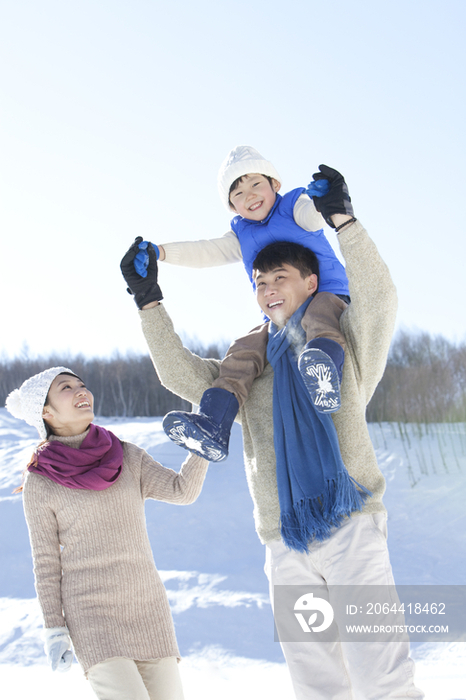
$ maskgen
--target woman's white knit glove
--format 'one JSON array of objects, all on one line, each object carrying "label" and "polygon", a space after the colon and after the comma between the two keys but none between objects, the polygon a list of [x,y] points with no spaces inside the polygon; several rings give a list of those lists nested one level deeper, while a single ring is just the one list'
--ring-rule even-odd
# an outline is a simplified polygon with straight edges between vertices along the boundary
[{"label": "woman's white knit glove", "polygon": [[44,647],[48,661],[53,671],[57,670],[61,672],[69,670],[71,666],[73,658],[73,653],[71,650],[71,641],[67,627],[56,627],[54,628],[48,628],[44,630],[44,635],[45,643]]}]

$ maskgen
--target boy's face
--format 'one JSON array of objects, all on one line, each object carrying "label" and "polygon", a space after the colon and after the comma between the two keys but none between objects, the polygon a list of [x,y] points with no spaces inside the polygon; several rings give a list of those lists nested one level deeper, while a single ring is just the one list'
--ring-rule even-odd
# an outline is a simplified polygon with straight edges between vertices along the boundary
[{"label": "boy's face", "polygon": [[280,183],[273,179],[271,185],[268,179],[264,175],[258,174],[247,174],[242,178],[238,187],[230,193],[230,203],[234,209],[241,217],[255,221],[261,221],[267,217],[275,202],[276,194],[280,188]]},{"label": "boy's face", "polygon": [[313,274],[303,278],[297,267],[284,263],[278,267],[268,272],[254,271],[253,276],[256,287],[256,298],[262,310],[279,328],[283,327],[299,307],[316,291],[318,284],[317,275]]}]

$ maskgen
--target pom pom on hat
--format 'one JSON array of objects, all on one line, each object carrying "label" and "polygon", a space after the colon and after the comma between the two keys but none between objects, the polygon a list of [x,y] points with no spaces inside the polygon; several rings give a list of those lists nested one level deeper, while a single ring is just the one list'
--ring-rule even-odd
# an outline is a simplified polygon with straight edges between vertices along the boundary
[{"label": "pom pom on hat", "polygon": [[7,409],[14,417],[18,418],[22,418],[21,407],[21,397],[19,389],[16,389],[8,395],[6,401],[5,405]]},{"label": "pom pom on hat", "polygon": [[256,173],[269,176],[276,180],[281,184],[281,178],[272,163],[264,159],[257,150],[249,146],[235,146],[230,152],[221,165],[218,175],[218,187],[220,196],[226,207],[230,210],[230,205],[229,196],[231,185],[239,178],[247,174]]},{"label": "pom pom on hat", "polygon": [[76,376],[70,369],[63,367],[55,367],[44,371],[26,380],[19,389],[16,389],[8,395],[5,406],[10,413],[15,417],[23,420],[30,425],[37,429],[42,440],[46,439],[47,435],[47,430],[44,422],[42,418],[43,408],[51,385],[56,376],[63,373],[67,373]]}]

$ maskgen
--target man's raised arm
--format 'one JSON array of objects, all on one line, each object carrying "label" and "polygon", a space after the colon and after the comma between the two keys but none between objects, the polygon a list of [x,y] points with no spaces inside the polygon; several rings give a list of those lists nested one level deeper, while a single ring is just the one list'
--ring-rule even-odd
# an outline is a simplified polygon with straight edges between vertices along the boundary
[{"label": "man's raised arm", "polygon": [[[345,180],[339,172],[322,164],[314,175],[314,180],[326,179],[331,187],[326,195],[312,197],[316,207],[330,226],[334,228],[338,236],[341,251],[345,259],[351,303],[341,316],[340,325],[347,342],[346,352],[352,355],[352,363],[344,363],[356,373],[356,381],[363,406],[367,405],[384,371],[395,322],[397,307],[396,290],[387,267],[381,258],[374,243],[355,216]],[[345,387],[343,383],[342,390],[342,405]]]},{"label": "man's raised arm", "polygon": [[197,405],[204,391],[210,387],[213,381],[218,375],[218,361],[200,358],[184,347],[181,340],[175,331],[170,318],[160,302],[163,297],[158,281],[158,273],[156,255],[151,245],[147,246],[147,258],[145,262],[146,272],[145,278],[136,271],[133,260],[140,254],[142,238],[138,237],[122,259],[120,267],[124,278],[139,310],[143,330],[154,366],[161,382],[168,390]]},{"label": "man's raised arm", "polygon": [[388,269],[381,257],[375,245],[358,220],[338,233],[340,248],[345,259],[351,300],[351,304],[341,317],[340,323],[348,344],[347,351],[353,355],[353,364],[358,374],[358,385],[365,395],[364,400],[367,405],[383,375],[395,324],[397,308],[397,297],[396,290]]}]

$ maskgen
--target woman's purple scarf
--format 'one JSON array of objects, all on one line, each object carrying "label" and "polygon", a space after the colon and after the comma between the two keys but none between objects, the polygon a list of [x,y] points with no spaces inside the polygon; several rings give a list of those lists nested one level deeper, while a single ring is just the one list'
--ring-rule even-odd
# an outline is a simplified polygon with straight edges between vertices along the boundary
[{"label": "woman's purple scarf", "polygon": [[118,438],[112,433],[101,427],[91,424],[87,435],[79,448],[74,448],[57,440],[49,442],[36,452],[37,459],[36,463],[28,467],[29,471],[43,475],[55,482],[72,489],[83,489],[99,491],[108,488],[117,480],[121,473],[123,458],[123,448]]}]

